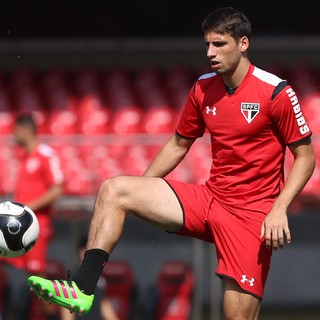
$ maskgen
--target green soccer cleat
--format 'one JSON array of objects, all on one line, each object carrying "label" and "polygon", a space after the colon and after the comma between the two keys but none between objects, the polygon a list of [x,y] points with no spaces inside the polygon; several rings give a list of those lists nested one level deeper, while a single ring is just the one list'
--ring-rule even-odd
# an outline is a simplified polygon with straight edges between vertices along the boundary
[{"label": "green soccer cleat", "polygon": [[68,309],[72,312],[82,315],[87,314],[90,310],[92,306],[94,298],[94,295],[87,295],[82,292],[78,287],[74,281],[66,280],[49,280],[36,276],[30,276],[28,279],[28,284],[33,292],[40,298],[50,303],[56,304]]}]

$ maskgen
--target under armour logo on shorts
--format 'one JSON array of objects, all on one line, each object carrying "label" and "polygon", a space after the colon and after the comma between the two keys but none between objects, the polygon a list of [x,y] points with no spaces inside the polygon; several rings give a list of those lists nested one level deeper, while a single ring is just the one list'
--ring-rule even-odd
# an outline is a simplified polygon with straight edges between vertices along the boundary
[{"label": "under armour logo on shorts", "polygon": [[246,275],[242,275],[241,283],[242,281],[242,283],[249,282],[249,285],[252,286],[254,285],[255,278],[254,280],[253,276],[251,279],[248,279]]}]

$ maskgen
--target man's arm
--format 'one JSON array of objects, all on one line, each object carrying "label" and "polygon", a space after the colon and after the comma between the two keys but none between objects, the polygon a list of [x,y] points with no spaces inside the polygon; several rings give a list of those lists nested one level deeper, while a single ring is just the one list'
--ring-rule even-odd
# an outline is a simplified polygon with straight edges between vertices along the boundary
[{"label": "man's arm", "polygon": [[42,196],[34,200],[27,204],[26,204],[31,210],[36,211],[46,206],[51,204],[59,198],[63,193],[63,189],[61,185],[52,185]]},{"label": "man's arm", "polygon": [[143,176],[156,177],[164,177],[172,171],[184,158],[188,152],[193,143],[194,143],[195,139],[188,139],[184,138],[177,134],[174,134],[162,147],[145,172]]},{"label": "man's arm", "polygon": [[275,251],[278,247],[282,248],[284,245],[284,234],[288,243],[291,243],[291,236],[288,224],[287,210],[290,205],[302,190],[314,172],[315,166],[315,157],[312,144],[311,143],[311,139],[307,139],[307,140],[296,145],[289,146],[289,148],[294,157],[294,161],[283,189],[274,204],[272,209],[263,222],[261,230],[261,239],[264,235],[267,248],[272,247]]}]

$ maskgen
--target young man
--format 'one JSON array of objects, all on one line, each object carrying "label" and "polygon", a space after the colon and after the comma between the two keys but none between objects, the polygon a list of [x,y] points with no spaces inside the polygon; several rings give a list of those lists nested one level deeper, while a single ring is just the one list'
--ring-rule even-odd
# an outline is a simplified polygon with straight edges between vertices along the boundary
[{"label": "young man", "polygon": [[[14,132],[14,138],[17,145],[21,147],[22,153],[13,196],[13,200],[27,205],[34,211],[39,221],[40,229],[40,233],[37,241],[34,247],[25,255],[15,258],[2,258],[7,273],[11,281],[9,281],[10,291],[9,299],[6,310],[16,319],[27,319],[30,297],[29,288],[25,283],[25,273],[32,274],[44,275],[46,271],[49,245],[52,237],[52,225],[51,208],[53,204],[63,193],[63,186],[64,176],[61,167],[60,161],[55,150],[48,145],[39,141],[36,122],[31,114],[22,114],[16,117]],[[43,304],[47,311],[50,312],[47,304]],[[18,299],[21,303],[17,304]]]},{"label": "young man", "polygon": [[[301,191],[313,173],[315,160],[311,139],[311,133],[294,90],[283,80],[252,65],[248,57],[251,29],[250,20],[241,12],[229,6],[210,13],[203,22],[202,26],[207,54],[213,72],[200,77],[191,89],[175,133],[164,145],[145,172],[144,176],[120,176],[108,179],[102,183],[97,195],[89,233],[89,240],[84,259],[78,271],[70,281],[52,281],[31,275],[28,282],[35,294],[48,301],[61,305],[74,312],[87,314],[92,304],[96,283],[108,258],[121,236],[127,214],[132,214],[149,222],[168,232],[198,238],[215,244],[218,261],[217,275],[222,278],[224,316],[228,319],[257,319],[270,264],[272,252],[291,242],[287,213],[288,207]],[[164,179],[185,157],[195,140],[203,135],[206,129],[210,133],[212,148],[212,164],[209,177],[204,185],[196,185]],[[294,157],[294,162],[285,183],[283,170],[286,147],[290,149]]]}]

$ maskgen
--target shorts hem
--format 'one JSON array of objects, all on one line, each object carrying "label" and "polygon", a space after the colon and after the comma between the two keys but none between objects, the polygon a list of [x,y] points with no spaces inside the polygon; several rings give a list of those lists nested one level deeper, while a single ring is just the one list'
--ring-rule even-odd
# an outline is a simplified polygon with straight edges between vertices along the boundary
[{"label": "shorts hem", "polygon": [[164,178],[162,178],[168,185],[174,193],[176,197],[179,202],[180,206],[182,210],[183,218],[183,223],[180,229],[176,231],[172,232],[172,231],[165,230],[165,232],[172,234],[179,234],[184,229],[185,223],[185,213],[184,208],[180,199],[178,195],[174,189],[171,185],[169,181],[168,181]]},{"label": "shorts hem", "polygon": [[218,272],[214,273],[220,278],[227,278],[235,281],[241,288],[244,292],[253,296],[261,301],[262,301],[262,296],[252,292],[244,289],[241,285],[234,277],[230,276],[220,273],[216,273]]}]

